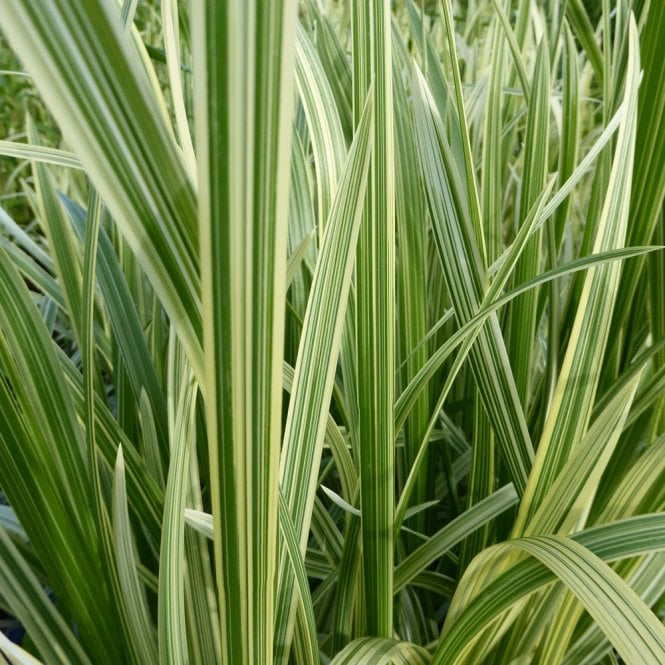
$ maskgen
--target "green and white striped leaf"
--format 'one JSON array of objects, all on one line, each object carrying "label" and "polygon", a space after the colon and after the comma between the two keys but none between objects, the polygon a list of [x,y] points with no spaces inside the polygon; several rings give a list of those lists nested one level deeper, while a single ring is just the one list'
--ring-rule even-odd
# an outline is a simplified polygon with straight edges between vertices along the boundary
[{"label": "green and white striped leaf", "polygon": [[113,482],[113,522],[116,560],[119,579],[130,624],[134,629],[131,636],[135,638],[135,648],[143,663],[157,663],[158,650],[146,597],[145,591],[140,582],[137,571],[136,551],[127,504],[124,460],[121,447],[119,447]]},{"label": "green and white striped leaf", "polygon": [[269,3],[235,1],[230,3],[204,2],[193,6],[196,137],[204,343],[207,361],[202,385],[205,399],[214,524],[214,545],[221,629],[221,661],[267,663],[272,660],[276,605],[275,585],[264,581],[275,579],[278,547],[278,485],[282,391],[282,352],[284,344],[284,297],[286,292],[288,191],[294,82],[296,3],[292,0]]},{"label": "green and white striped leaf", "polygon": [[195,446],[195,412],[198,387],[178,341],[172,333],[169,342],[168,370],[169,374],[169,430],[171,446],[171,456],[165,494],[164,513],[160,554],[160,568],[158,598],[158,641],[160,662],[172,664],[189,662],[185,625],[185,602],[184,587],[186,571],[185,561],[184,514],[188,483],[190,475],[190,457]]},{"label": "green and white striped leaf", "polygon": [[[487,550],[476,558],[460,583],[444,627],[440,643],[433,657],[435,663],[456,663],[468,658],[476,640],[484,628],[488,627],[515,603],[558,577],[569,588],[579,597],[617,647],[623,649],[629,639],[647,654],[660,654],[664,644],[665,632],[649,609],[603,561],[610,561],[665,549],[664,517],[660,514],[642,516],[605,525],[565,538],[550,536],[520,539]],[[479,575],[483,568],[495,568],[502,555],[521,547],[525,543],[532,543],[526,550],[539,560],[531,558],[520,561],[491,581]],[[479,592],[473,595],[473,600],[465,596],[465,580],[473,581],[473,585]],[[641,657],[641,650],[621,654],[629,662],[646,662],[632,659]],[[614,612],[605,611],[611,606],[616,608]]]},{"label": "green and white striped leaf", "polygon": [[374,112],[373,147],[365,207],[358,243],[356,265],[356,320],[358,427],[362,545],[362,559],[368,631],[370,635],[391,638],[393,628],[393,599],[394,445],[395,435],[392,414],[394,400],[395,314],[395,212],[394,189],[394,128],[392,83],[391,4],[388,0],[354,0],[351,5],[353,104],[354,123],[358,128],[367,98],[371,99]]},{"label": "green and white striped leaf", "polygon": [[331,665],[389,665],[395,663],[401,663],[413,665],[427,665],[430,661],[430,654],[423,648],[411,643],[385,638],[373,638],[369,637],[355,640],[346,647],[331,661]]}]

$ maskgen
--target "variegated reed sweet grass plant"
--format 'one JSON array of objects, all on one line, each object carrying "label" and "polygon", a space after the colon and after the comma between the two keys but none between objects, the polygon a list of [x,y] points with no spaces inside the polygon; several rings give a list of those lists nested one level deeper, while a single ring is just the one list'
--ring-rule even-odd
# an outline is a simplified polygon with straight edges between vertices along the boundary
[{"label": "variegated reed sweet grass plant", "polygon": [[10,503],[0,512],[0,603],[28,632],[21,647],[0,636],[0,649],[11,662],[112,665],[123,663],[567,663],[665,663],[665,532],[665,258],[662,206],[665,183],[665,77],[658,48],[665,34],[665,5],[658,1],[604,0],[597,25],[580,0],[435,2],[248,0],[163,0],[150,25],[162,42],[149,50],[134,23],[136,0],[0,0],[0,25],[62,131],[66,149],[48,147],[28,117],[26,143],[0,141],[1,152],[33,163],[22,186],[37,223],[25,228],[0,209],[0,488]]}]

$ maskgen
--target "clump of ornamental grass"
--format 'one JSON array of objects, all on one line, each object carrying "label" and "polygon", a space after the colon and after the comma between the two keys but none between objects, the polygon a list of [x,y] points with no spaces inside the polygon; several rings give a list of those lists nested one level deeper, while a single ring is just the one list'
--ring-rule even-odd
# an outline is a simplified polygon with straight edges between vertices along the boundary
[{"label": "clump of ornamental grass", "polygon": [[[665,75],[659,50],[665,30],[665,4],[656,1],[604,0],[588,10],[583,2],[323,0],[136,1],[0,0],[0,27],[50,115],[26,119],[24,140],[1,136],[0,153],[23,161],[13,178],[25,199],[22,216],[0,207],[0,512],[0,609],[25,629],[20,645],[0,632],[0,649],[11,662],[60,664],[465,663],[664,663],[665,575],[665,272],[663,210],[665,183]],[[12,105],[9,88],[0,91],[1,105]]]}]

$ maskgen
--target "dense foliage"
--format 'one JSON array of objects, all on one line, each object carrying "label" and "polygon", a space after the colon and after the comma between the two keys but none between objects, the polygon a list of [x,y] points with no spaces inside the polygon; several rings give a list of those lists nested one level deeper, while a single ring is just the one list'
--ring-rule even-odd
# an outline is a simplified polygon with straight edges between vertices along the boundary
[{"label": "dense foliage", "polygon": [[85,665],[332,663],[665,664],[665,225],[665,68],[665,4],[658,0],[191,0],[0,0],[0,190],[0,609],[3,613],[0,650],[10,662]]}]

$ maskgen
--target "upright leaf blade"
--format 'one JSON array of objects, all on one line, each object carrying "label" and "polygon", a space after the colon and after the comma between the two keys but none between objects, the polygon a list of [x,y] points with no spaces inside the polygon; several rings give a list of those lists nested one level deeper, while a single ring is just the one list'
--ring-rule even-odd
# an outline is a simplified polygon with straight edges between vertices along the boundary
[{"label": "upright leaf blade", "polygon": [[282,361],[284,330],[289,164],[291,141],[296,3],[292,0],[269,2],[235,0],[223,3],[210,0],[194,4],[194,27],[198,38],[194,45],[200,244],[203,292],[204,346],[206,354],[205,393],[215,531],[214,543],[221,626],[223,662],[267,663],[272,662],[278,529],[278,468],[281,433]]},{"label": "upright leaf blade", "polygon": [[[543,40],[539,45],[534,74],[534,83],[529,101],[520,200],[520,223],[524,222],[529,210],[545,185],[548,167],[550,86],[549,75],[550,66],[547,43]],[[516,299],[511,306],[508,350],[519,396],[524,408],[529,406],[530,385],[533,368],[533,349],[537,324],[537,290],[534,289]],[[517,285],[534,277],[540,272],[542,232],[538,230],[529,241],[516,265],[513,277]]]},{"label": "upright leaf blade", "polygon": [[356,269],[357,305],[356,311],[357,377],[360,471],[360,499],[362,515],[362,548],[368,630],[370,635],[389,638],[393,630],[393,597],[394,423],[392,412],[394,397],[394,318],[395,286],[394,171],[391,30],[390,26],[391,8],[389,0],[355,0],[352,4],[353,69],[353,104],[354,120],[357,126],[367,94],[372,96],[375,115],[374,140],[366,207],[359,240]]},{"label": "upright leaf blade", "polygon": [[171,443],[171,457],[165,493],[164,515],[160,553],[160,568],[158,598],[158,639],[160,662],[170,665],[189,662],[185,623],[185,542],[184,538],[185,520],[184,512],[188,482],[190,475],[190,458],[195,440],[195,412],[198,387],[194,381],[191,368],[187,363],[179,343],[172,332],[169,342],[169,431]]}]

